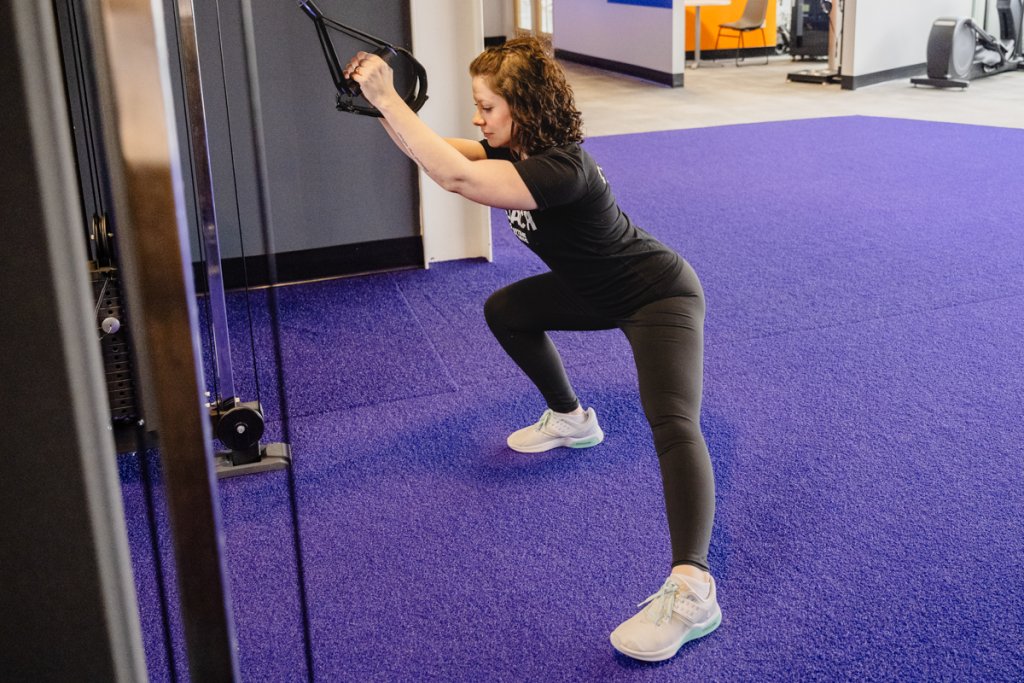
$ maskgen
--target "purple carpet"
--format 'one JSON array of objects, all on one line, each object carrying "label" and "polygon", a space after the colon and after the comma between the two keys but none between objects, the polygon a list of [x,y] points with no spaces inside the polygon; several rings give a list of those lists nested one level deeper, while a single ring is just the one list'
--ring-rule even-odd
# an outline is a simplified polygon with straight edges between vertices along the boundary
[{"label": "purple carpet", "polygon": [[[716,470],[718,505],[710,558],[724,615],[723,627],[664,664],[642,664],[615,654],[607,634],[664,579],[670,555],[656,457],[639,404],[629,347],[619,332],[554,334],[581,398],[599,412],[608,440],[594,449],[523,456],[504,447],[506,433],[535,420],[545,406],[487,331],[480,308],[491,290],[544,268],[510,233],[502,212],[494,212],[495,263],[469,261],[282,289],[282,334],[316,679],[323,681],[651,681],[870,680],[1021,681],[1024,677],[1024,221],[1019,188],[1024,159],[1024,130],[851,117],[604,137],[587,141],[628,214],[689,259],[708,293],[704,428]],[[222,481],[220,488],[242,677],[246,681],[306,681],[285,475],[281,472]],[[170,679],[136,458],[124,456],[121,467],[150,674],[155,681]],[[278,416],[264,296],[254,294],[259,382],[268,414]],[[254,389],[244,297],[230,299],[241,394]],[[187,678],[175,607],[171,611],[178,675]],[[167,526],[161,512],[161,555],[170,564]]]}]

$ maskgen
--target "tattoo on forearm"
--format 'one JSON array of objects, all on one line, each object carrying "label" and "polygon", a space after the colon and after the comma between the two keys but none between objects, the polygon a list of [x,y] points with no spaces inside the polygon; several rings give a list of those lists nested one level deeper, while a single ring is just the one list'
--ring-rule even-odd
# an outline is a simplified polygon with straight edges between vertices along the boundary
[{"label": "tattoo on forearm", "polygon": [[418,158],[415,154],[410,146],[401,134],[401,133],[395,130],[395,134],[398,138],[405,149],[407,153],[414,162],[418,165],[426,169],[422,162]]}]

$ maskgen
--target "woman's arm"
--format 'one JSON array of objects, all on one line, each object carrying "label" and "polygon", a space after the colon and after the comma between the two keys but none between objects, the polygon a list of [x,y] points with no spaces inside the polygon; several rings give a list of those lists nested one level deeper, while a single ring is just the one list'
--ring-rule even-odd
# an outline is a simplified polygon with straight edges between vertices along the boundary
[{"label": "woman's arm", "polygon": [[467,157],[464,150],[452,145],[422,122],[398,95],[393,86],[392,70],[380,57],[360,51],[346,68],[346,74],[360,84],[363,95],[383,116],[387,124],[386,129],[401,149],[421,167],[428,176],[446,190],[483,204],[500,208],[531,210],[537,208],[536,202],[511,162],[501,160],[473,159]]},{"label": "woman's arm", "polygon": [[445,138],[445,141],[452,146],[471,161],[479,161],[487,158],[483,145],[479,141],[459,138]]},{"label": "woman's arm", "polygon": [[[446,142],[471,161],[477,161],[486,159],[486,153],[483,146],[479,141],[459,138],[443,138]],[[412,153],[407,148],[388,123],[386,119],[382,118],[378,121],[380,121],[385,130],[399,149],[409,157],[413,159]]]}]

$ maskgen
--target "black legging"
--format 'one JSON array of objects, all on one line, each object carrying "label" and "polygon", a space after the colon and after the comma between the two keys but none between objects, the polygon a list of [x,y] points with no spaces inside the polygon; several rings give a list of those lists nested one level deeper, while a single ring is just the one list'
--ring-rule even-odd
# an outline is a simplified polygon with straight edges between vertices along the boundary
[{"label": "black legging", "polygon": [[569,413],[580,404],[567,378],[560,356],[545,331],[621,329],[631,345],[638,373],[640,400],[653,433],[655,447],[659,457],[674,564],[690,564],[708,570],[707,558],[715,506],[714,478],[708,450],[700,428],[703,363],[703,327],[705,304],[702,288],[693,270],[687,264],[681,277],[685,295],[657,300],[620,319],[599,315],[551,273],[534,276],[512,284],[493,293],[484,306],[487,323],[505,350],[540,390],[551,410]]}]

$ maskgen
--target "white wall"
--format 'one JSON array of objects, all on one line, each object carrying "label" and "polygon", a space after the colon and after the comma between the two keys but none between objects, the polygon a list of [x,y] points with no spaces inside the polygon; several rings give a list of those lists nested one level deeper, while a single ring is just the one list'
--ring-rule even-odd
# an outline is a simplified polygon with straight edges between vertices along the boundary
[{"label": "white wall", "polygon": [[514,34],[513,0],[483,0],[484,37],[504,36],[508,39],[512,38]]},{"label": "white wall", "polygon": [[861,76],[924,63],[926,59],[927,40],[933,21],[940,16],[971,16],[971,0],[935,0],[903,2],[891,0],[846,0],[843,34],[842,72],[844,76]]},{"label": "white wall", "polygon": [[682,0],[675,0],[673,9],[668,9],[609,3],[605,0],[556,0],[553,5],[554,48],[645,68],[664,73],[676,74],[684,72],[684,31],[685,11]]},{"label": "white wall", "polygon": [[[468,65],[483,49],[483,10],[481,0],[413,0],[410,4],[412,27],[413,52],[426,69],[428,76],[428,100],[419,113],[422,120],[442,136],[479,139],[480,135],[472,124],[472,99]],[[492,259],[490,209],[443,190],[420,170],[421,212],[425,266],[433,262],[478,257]]]}]

